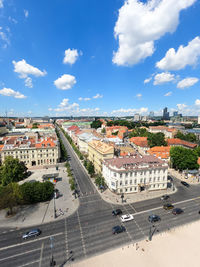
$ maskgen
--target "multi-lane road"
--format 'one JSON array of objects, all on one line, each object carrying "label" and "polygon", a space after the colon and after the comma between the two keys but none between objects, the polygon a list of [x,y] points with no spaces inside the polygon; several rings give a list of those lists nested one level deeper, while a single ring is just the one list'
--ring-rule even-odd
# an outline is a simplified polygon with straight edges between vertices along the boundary
[{"label": "multi-lane road", "polygon": [[[163,202],[158,198],[135,203],[131,204],[115,205],[103,201],[93,185],[84,169],[82,167],[78,159],[62,133],[60,132],[61,137],[70,157],[70,163],[80,191],[80,205],[77,211],[69,217],[62,220],[36,226],[42,230],[42,234],[39,237],[23,241],[21,235],[29,228],[16,230],[4,228],[0,230],[0,266],[16,266],[14,267],[23,266],[50,266],[50,262],[53,254],[57,266],[62,266],[68,263],[73,259],[77,261],[116,247],[128,244],[133,244],[142,239],[147,239],[149,235],[151,225],[148,221],[148,216],[153,213],[161,216],[161,221],[155,224],[156,232],[169,231],[174,227],[196,220],[200,218],[198,211],[200,210],[200,186],[190,186],[190,188],[185,188],[179,181],[174,178],[174,182],[177,188],[177,192],[170,197],[170,200],[175,206],[183,209],[184,213],[180,215],[174,216],[171,211],[167,211],[162,208]],[[134,220],[123,224],[127,231],[118,235],[112,235],[112,227],[121,223],[118,217],[113,217],[111,213],[113,209],[118,207],[121,208],[124,214],[129,213],[134,214]]]}]

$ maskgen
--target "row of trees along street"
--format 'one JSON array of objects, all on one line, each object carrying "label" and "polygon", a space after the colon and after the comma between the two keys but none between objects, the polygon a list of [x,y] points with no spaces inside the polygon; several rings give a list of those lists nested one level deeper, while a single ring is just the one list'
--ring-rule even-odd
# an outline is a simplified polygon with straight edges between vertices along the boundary
[{"label": "row of trees along street", "polygon": [[18,182],[23,180],[28,177],[29,173],[24,163],[19,161],[19,159],[15,159],[11,156],[8,156],[0,167],[0,209],[8,209],[8,214],[13,214],[13,208],[18,205],[31,204],[43,201],[49,200],[53,195],[54,189],[54,185],[48,181],[43,183],[39,182],[26,182],[20,185],[19,186]]}]

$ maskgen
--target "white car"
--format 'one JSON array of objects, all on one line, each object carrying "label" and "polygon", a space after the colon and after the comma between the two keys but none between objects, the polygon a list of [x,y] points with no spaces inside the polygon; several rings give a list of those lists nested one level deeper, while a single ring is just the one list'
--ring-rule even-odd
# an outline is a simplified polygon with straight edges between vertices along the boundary
[{"label": "white car", "polygon": [[134,218],[132,214],[125,214],[127,215],[123,215],[120,217],[122,222],[125,222],[133,220]]}]

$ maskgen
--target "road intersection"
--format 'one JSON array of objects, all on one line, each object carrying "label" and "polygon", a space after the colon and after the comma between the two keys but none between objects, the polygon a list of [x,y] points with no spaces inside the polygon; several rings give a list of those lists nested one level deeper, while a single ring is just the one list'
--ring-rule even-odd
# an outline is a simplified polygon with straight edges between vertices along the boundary
[{"label": "road intersection", "polygon": [[[21,266],[49,266],[53,253],[53,258],[55,259],[57,266],[64,266],[71,262],[71,260],[77,261],[112,249],[119,246],[134,245],[139,241],[144,239],[148,239],[151,225],[148,221],[149,214],[156,214],[161,217],[161,221],[156,224],[156,231],[162,232],[167,231],[173,231],[173,228],[199,219],[200,201],[199,192],[200,186],[196,185],[186,188],[181,185],[179,181],[174,178],[174,182],[178,190],[176,193],[170,196],[170,201],[175,207],[179,207],[184,210],[183,214],[177,216],[173,215],[171,211],[167,211],[162,208],[163,201],[158,198],[143,201],[130,204],[114,204],[103,201],[100,195],[96,190],[63,134],[60,132],[61,137],[70,157],[70,164],[81,194],[80,200],[80,205],[77,211],[67,218],[61,220],[36,226],[42,230],[42,235],[36,238],[24,241],[21,236],[25,232],[31,228],[19,229],[11,231],[3,229],[0,236],[0,266],[13,266],[17,267]],[[134,220],[123,224],[127,231],[118,235],[112,235],[112,228],[113,226],[122,224],[120,218],[112,216],[112,209],[119,208],[125,213],[134,214]],[[53,245],[50,243],[53,239]]]}]

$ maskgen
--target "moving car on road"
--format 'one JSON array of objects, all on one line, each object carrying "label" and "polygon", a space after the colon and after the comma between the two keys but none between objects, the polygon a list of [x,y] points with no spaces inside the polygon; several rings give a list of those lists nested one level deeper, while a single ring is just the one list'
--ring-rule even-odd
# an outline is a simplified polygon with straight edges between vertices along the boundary
[{"label": "moving car on road", "polygon": [[171,204],[167,203],[168,204],[164,204],[163,207],[165,210],[170,210],[174,208],[175,207]]},{"label": "moving car on road", "polygon": [[133,220],[134,218],[132,214],[125,214],[127,215],[123,215],[120,217],[122,222],[125,222]]},{"label": "moving car on road", "polygon": [[122,226],[116,225],[118,226],[114,226],[112,229],[112,233],[115,234],[117,234],[123,232],[127,231],[126,230],[126,228],[125,227],[121,225]]},{"label": "moving car on road", "polygon": [[160,199],[163,200],[167,200],[171,197],[168,195],[163,195],[163,197],[162,195]]},{"label": "moving car on road", "polygon": [[41,234],[41,230],[39,229],[33,229],[29,231],[24,234],[23,234],[22,238],[25,239],[30,238],[28,237],[32,237],[39,236]]},{"label": "moving car on road", "polygon": [[181,208],[174,208],[172,212],[172,214],[176,215],[181,214],[184,212]]},{"label": "moving car on road", "polygon": [[151,223],[160,221],[161,219],[158,215],[154,214],[150,215],[148,218],[149,222],[151,222]]},{"label": "moving car on road", "polygon": [[187,187],[191,186],[187,183],[188,182],[183,181],[181,181],[181,184]]},{"label": "moving car on road", "polygon": [[115,216],[122,214],[122,213],[121,209],[116,209],[112,211],[112,215]]}]

